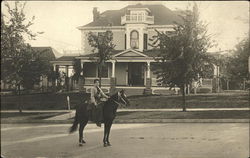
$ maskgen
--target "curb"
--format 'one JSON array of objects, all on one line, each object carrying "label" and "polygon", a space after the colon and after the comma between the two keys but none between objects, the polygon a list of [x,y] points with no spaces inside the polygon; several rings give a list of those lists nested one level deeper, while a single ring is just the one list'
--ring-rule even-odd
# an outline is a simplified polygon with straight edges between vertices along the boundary
[{"label": "curb", "polygon": [[[234,110],[239,111],[237,110],[241,111],[243,110],[250,111],[250,107],[243,107],[241,108],[188,108],[187,111],[236,111]],[[117,112],[135,112],[139,111],[143,112],[152,111],[182,111],[182,109],[180,108],[169,108],[151,109],[132,109],[120,108],[116,110],[118,111]],[[58,112],[62,112],[71,113],[75,112],[75,109],[70,109],[72,110],[23,110],[23,113],[30,113],[34,112],[34,113],[38,112],[41,113]],[[7,113],[20,112],[17,110],[0,110],[0,114],[2,112]]]},{"label": "curb", "polygon": [[[114,120],[114,123],[120,124],[133,123],[250,123],[250,119],[136,119],[126,120],[122,120],[116,119],[118,120]],[[42,123],[49,124],[72,124],[73,122],[73,120],[49,120],[51,121],[46,120],[42,120],[30,121],[25,120],[23,121],[3,121],[0,123],[5,124],[26,124],[39,123],[44,124]],[[93,124],[93,122],[88,122],[91,124]]]},{"label": "curb", "polygon": [[250,119],[138,119],[134,120],[114,120],[115,123],[249,123],[250,121]]}]

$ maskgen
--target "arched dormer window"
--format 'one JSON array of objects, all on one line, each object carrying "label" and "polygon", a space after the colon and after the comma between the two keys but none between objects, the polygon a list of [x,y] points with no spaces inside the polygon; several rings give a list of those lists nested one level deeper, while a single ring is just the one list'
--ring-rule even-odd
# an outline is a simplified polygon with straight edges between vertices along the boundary
[{"label": "arched dormer window", "polygon": [[132,49],[138,49],[139,47],[139,35],[138,31],[134,30],[132,32],[131,30],[130,39],[130,45]]}]

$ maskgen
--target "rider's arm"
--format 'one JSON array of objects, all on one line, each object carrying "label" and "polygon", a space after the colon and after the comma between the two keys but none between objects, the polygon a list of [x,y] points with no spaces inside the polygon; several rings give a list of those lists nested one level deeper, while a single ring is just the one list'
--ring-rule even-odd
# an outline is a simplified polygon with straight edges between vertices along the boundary
[{"label": "rider's arm", "polygon": [[93,88],[91,88],[91,93],[90,97],[91,103],[94,103],[92,104],[97,105],[95,98],[95,89]]},{"label": "rider's arm", "polygon": [[104,93],[101,89],[102,88],[98,88],[100,89],[100,94],[103,96],[101,97],[108,98],[110,97],[105,94]]}]

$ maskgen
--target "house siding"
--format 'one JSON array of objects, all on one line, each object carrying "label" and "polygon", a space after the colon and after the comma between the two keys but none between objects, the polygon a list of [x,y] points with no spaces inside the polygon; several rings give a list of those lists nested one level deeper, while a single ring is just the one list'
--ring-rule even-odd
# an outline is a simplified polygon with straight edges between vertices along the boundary
[{"label": "house siding", "polygon": [[88,40],[88,32],[86,31],[82,31],[82,49],[84,53],[84,54],[88,54],[92,52],[93,48],[89,45]]},{"label": "house siding", "polygon": [[116,50],[125,50],[125,31],[114,31],[113,34],[113,42],[116,46],[115,47]]}]

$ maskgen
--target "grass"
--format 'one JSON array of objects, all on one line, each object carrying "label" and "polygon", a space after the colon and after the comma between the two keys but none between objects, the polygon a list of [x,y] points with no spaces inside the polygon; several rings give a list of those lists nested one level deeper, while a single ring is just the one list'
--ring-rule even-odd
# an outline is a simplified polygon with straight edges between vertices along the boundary
[{"label": "grass", "polygon": [[[228,92],[220,93],[201,94],[193,95],[186,96],[187,108],[234,108],[249,107],[248,98],[248,91],[226,91]],[[67,101],[66,96],[69,95],[70,97],[70,104],[72,109],[79,105],[83,102],[81,98],[88,98],[89,96],[77,93],[72,93],[66,94],[43,94],[23,95],[21,101],[24,110],[54,110],[67,109]],[[130,108],[134,109],[139,108],[145,109],[150,108],[158,109],[156,108],[182,108],[182,95],[172,95],[166,96],[162,95],[155,96],[133,96],[129,97],[131,106],[127,108]],[[1,96],[1,110],[14,109],[18,109],[18,96]]]},{"label": "grass", "polygon": [[[242,110],[218,111],[214,110],[212,111],[206,110],[208,111],[190,111],[186,112],[168,111],[159,111],[137,112],[118,112],[116,120],[123,120],[148,119],[249,119],[250,115],[249,110]],[[187,109],[192,108],[245,108],[249,107],[249,97],[247,91],[240,91],[238,92],[232,92],[213,94],[208,94],[188,95],[186,99],[187,101]],[[135,109],[138,108],[146,109],[150,108],[154,109],[161,108],[182,108],[182,96],[172,95],[174,96],[133,96],[129,98],[131,105],[129,108]],[[1,112],[1,123],[53,123],[53,121],[45,121],[44,119],[67,113],[65,112],[48,112],[38,113],[40,112],[22,113],[14,112],[12,113],[6,112]],[[63,120],[62,123],[71,123],[73,120]]]},{"label": "grass", "polygon": [[41,120],[56,116],[59,115],[67,113],[65,112],[52,112],[44,113],[46,112],[41,113],[37,112],[24,113],[14,112],[1,112],[1,123],[9,122],[13,122],[17,123],[22,122],[37,121],[41,121]]},{"label": "grass", "polygon": [[164,112],[159,111],[155,112],[156,111],[144,112],[119,112],[117,115],[117,119],[123,120],[140,119],[249,119],[250,115],[249,111],[245,110],[239,111],[218,111],[214,110],[216,111],[193,111],[181,112],[174,111],[168,112],[164,111]]},{"label": "grass", "polygon": [[[186,100],[187,108],[244,108],[249,107],[248,94],[247,92],[242,92],[240,93],[221,93],[215,94],[217,93],[208,94],[190,95],[186,96]],[[138,96],[136,97],[130,97],[130,101],[131,105],[132,106],[128,107],[134,109],[139,108],[145,109],[150,108],[154,109],[163,108],[182,108],[182,96]]]}]

